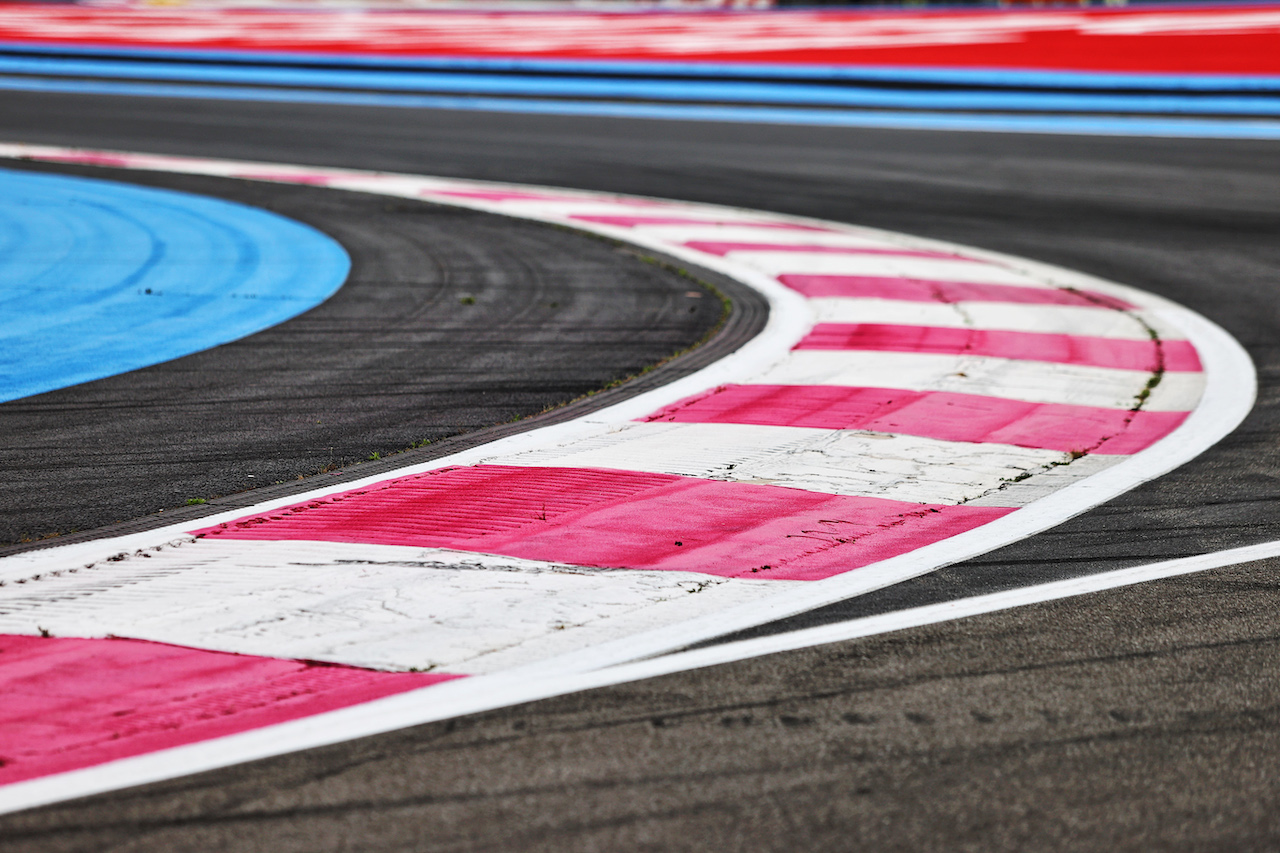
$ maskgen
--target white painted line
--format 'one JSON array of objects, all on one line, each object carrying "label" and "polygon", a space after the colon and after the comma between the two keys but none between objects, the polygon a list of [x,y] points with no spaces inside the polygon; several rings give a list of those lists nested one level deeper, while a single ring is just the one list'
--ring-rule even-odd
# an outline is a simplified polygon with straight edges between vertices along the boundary
[{"label": "white painted line", "polygon": [[[1003,271],[1020,284],[1098,291],[1126,300],[1193,344],[1204,363],[1205,374],[1166,374],[1143,408],[1192,412],[1177,430],[1145,451],[1104,464],[1082,466],[1071,476],[1032,477],[1022,499],[1013,485],[998,496],[1023,509],[969,532],[826,580],[782,585],[771,581],[768,596],[755,597],[756,583],[716,584],[712,596],[685,592],[678,581],[637,578],[631,601],[639,605],[681,588],[680,618],[631,618],[628,600],[596,602],[628,629],[591,635],[591,643],[544,644],[538,654],[512,654],[496,674],[451,682],[419,692],[215,742],[113,763],[120,777],[101,767],[0,789],[0,805],[64,791],[88,792],[185,773],[604,683],[623,673],[657,672],[652,661],[599,674],[591,671],[665,653],[857,595],[981,554],[1059,523],[1193,458],[1233,429],[1250,410],[1256,388],[1253,366],[1238,342],[1201,316],[1153,295],[1024,259],[834,223],[705,205],[582,194],[587,205],[615,201],[629,210],[654,205],[688,218],[740,222],[765,220],[824,228],[826,232],[960,254],[986,263],[939,261],[952,267]],[[1129,408],[1149,378],[1148,373],[977,357],[824,351],[834,368],[809,360],[814,351],[790,351],[813,326],[812,304],[770,275],[728,257],[704,254],[644,229],[567,220],[572,205],[534,215],[532,206],[437,195],[445,190],[564,191],[413,176],[126,154],[87,154],[45,146],[0,145],[0,156],[33,157],[189,173],[326,183],[332,187],[416,198],[541,221],[560,222],[666,253],[734,277],[766,296],[772,313],[763,332],[736,352],[695,374],[587,416],[409,468],[221,514],[201,521],[206,526],[411,474],[585,442],[590,445],[668,404],[724,384],[778,381],[788,372],[820,384],[841,384],[947,390],[1050,402]],[[184,524],[139,534],[22,554],[0,561],[0,579],[63,572],[122,553],[186,540]],[[554,571],[532,563],[517,567],[526,591],[555,610]],[[244,567],[299,548],[333,556],[344,549],[294,543],[242,543]],[[342,613],[344,590],[302,589],[298,597]],[[502,655],[531,641],[518,631],[472,656]],[[386,605],[390,594],[410,587],[394,577],[364,599],[369,607]],[[783,476],[774,459],[752,459],[761,477]],[[415,641],[388,636],[382,654]],[[183,571],[202,572],[200,560],[182,556]],[[214,633],[235,634],[227,622],[214,619]],[[221,553],[201,545],[182,551],[187,555]],[[182,581],[156,576],[152,590]],[[479,558],[489,568],[519,561]],[[86,617],[69,605],[67,625]],[[207,579],[190,588],[209,596]],[[671,657],[699,667],[698,657]],[[709,455],[716,452],[708,441],[697,440]],[[812,465],[800,477],[822,476]],[[249,637],[252,625],[236,628]]]},{"label": "white painted line", "polygon": [[911,248],[899,241],[888,240],[883,234],[862,233],[855,225],[843,231],[827,231],[805,230],[789,231],[745,225],[687,225],[675,226],[641,225],[631,229],[649,239],[679,244],[695,242],[760,243],[787,245],[808,245],[847,248],[891,250]]},{"label": "white painted line", "polygon": [[759,604],[747,605],[718,614],[714,624],[698,621],[607,644],[535,668],[535,672],[560,672],[609,666],[672,651],[847,599],[977,556],[1047,529],[1188,462],[1235,428],[1251,410],[1256,391],[1256,376],[1252,362],[1234,338],[1203,317],[1188,311],[1177,316],[1178,324],[1195,344],[1204,365],[1207,381],[1203,399],[1181,426],[1165,439],[1106,468],[988,524],[873,565],[788,590]]},{"label": "white painted line", "polygon": [[336,711],[262,729],[15,784],[0,788],[0,813],[11,812],[234,765],[552,697],[821,645],[868,637],[1214,569],[1280,557],[1280,542],[1273,542],[949,602],[805,630],[678,653],[592,671],[565,673],[552,677],[483,676],[454,681]]},{"label": "white painted line", "polygon": [[[469,464],[478,458],[600,433],[605,424],[648,413],[662,403],[755,371],[778,358],[807,329],[805,301],[769,277],[746,271],[727,261],[648,239],[625,228],[602,227],[594,229],[675,253],[739,278],[768,296],[773,312],[766,331],[736,354],[686,379],[581,420],[509,439],[482,449],[405,470],[404,474],[450,464]],[[1142,292],[1032,262],[934,241],[915,240],[892,234],[896,242],[986,258],[991,262],[1054,286],[1068,286],[1109,291],[1152,310],[1168,312],[1171,325],[1200,320],[1206,346],[1217,346],[1223,361],[1235,362],[1222,372],[1229,401],[1214,429],[1229,421],[1237,423],[1252,403],[1252,365],[1230,337],[1179,307]],[[349,170],[323,170],[267,164],[254,164],[126,154],[106,156],[107,161],[133,167],[229,175],[259,172],[271,176],[293,176],[306,181],[322,174],[332,185],[421,197],[433,190],[502,186],[406,176],[360,173]],[[1150,450],[1107,470],[1116,490],[1128,487],[1123,476],[1154,476],[1165,468],[1160,464],[1138,464],[1137,460],[1156,459],[1152,451],[1160,451],[1180,435],[1192,437],[1181,442],[1186,446],[1208,446],[1218,435],[1199,434],[1191,427],[1206,420],[1193,417],[1176,434]],[[45,557],[80,559],[102,553],[102,542],[38,553],[28,559],[37,564]],[[0,145],[0,154],[18,156],[77,157],[76,152],[65,149]],[[760,219],[760,212],[691,205],[698,210],[714,210],[716,219]],[[157,536],[180,534],[172,528],[159,533],[128,537],[108,545],[124,549],[155,541]],[[1089,504],[1060,501],[1065,509],[1041,515],[1045,527],[1064,512],[1080,512]],[[856,230],[833,223],[790,217],[772,217],[831,230]],[[1176,410],[1189,408],[1199,389],[1185,389],[1168,408]],[[1124,405],[1137,389],[1128,380],[1122,394],[1116,394],[1102,404]],[[1160,399],[1174,383],[1166,379],[1148,404],[1153,409],[1161,408]],[[258,507],[259,511],[332,491],[328,489]],[[464,205],[502,212],[503,206],[470,201]],[[1096,385],[1102,369],[1090,368],[1091,375],[1078,377]],[[244,514],[240,510],[210,519],[210,524]],[[989,537],[993,529],[990,525],[967,536]],[[1045,376],[1026,377],[1027,386],[1046,381]],[[880,232],[859,227],[857,234],[872,236]],[[1081,496],[1092,493],[1074,488],[1068,491]],[[1010,368],[997,366],[991,373],[1008,372]],[[1077,402],[1058,396],[1049,402]],[[865,384],[899,385],[891,382],[868,382],[864,376]],[[989,540],[984,548],[996,547],[1001,542]],[[859,577],[869,577],[869,569],[856,572]],[[975,391],[972,385],[954,390]],[[1014,515],[1031,518],[1026,511]]]},{"label": "white painted line", "polygon": [[920,503],[959,504],[985,496],[1016,477],[1044,471],[1069,459],[1064,452],[990,443],[967,443],[885,433],[738,424],[676,423],[633,423],[596,440],[490,459],[491,464],[590,467],[677,474],[701,478],[783,486],[828,494],[873,497]]},{"label": "white painted line", "polygon": [[950,281],[1045,288],[1044,282],[1003,266],[966,259],[949,260],[890,256],[787,251],[779,252],[757,251],[733,251],[726,256],[734,262],[768,274],[868,276]]},{"label": "white painted line", "polygon": [[[664,664],[663,673],[733,662],[755,657],[877,635],[1095,593],[1153,581],[1280,557],[1280,541],[1277,541],[1095,574],[1087,576],[961,599],[761,638],[722,644],[694,651],[671,654],[654,660],[653,664]],[[634,663],[605,671],[630,670]]]},{"label": "white painted line", "polygon": [[248,655],[324,661],[384,670],[435,670],[458,674],[484,674],[536,662],[627,633],[637,633],[762,598],[796,582],[728,579],[684,572],[597,569],[434,548],[302,541],[264,542],[189,540],[180,547],[162,548],[70,572],[0,587],[0,633],[38,635],[43,628],[56,636],[102,637],[117,634],[125,624],[132,638]]},{"label": "white painted line", "polygon": [[[788,354],[773,367],[751,379],[749,384],[869,386],[919,391],[944,391],[1034,402],[1130,409],[1146,386],[1151,374],[1145,371],[1027,361],[983,356],[861,351],[798,350]],[[1206,377],[1197,373],[1166,373],[1142,408],[1148,411],[1190,411],[1199,403]]]},{"label": "white painted line", "polygon": [[[828,298],[810,298],[817,320],[823,323],[913,325],[936,327],[1010,331],[1044,334],[1062,334],[1149,341],[1148,323],[1140,322],[1143,313],[1088,306],[1036,305],[968,301],[950,302],[913,302],[874,298]],[[1174,339],[1174,334],[1162,335],[1162,339]]]}]

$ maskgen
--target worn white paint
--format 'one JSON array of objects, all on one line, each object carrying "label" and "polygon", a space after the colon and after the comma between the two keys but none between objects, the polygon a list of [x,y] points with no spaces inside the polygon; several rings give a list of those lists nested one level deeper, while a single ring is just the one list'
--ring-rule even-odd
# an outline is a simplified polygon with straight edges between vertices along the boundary
[{"label": "worn white paint", "polygon": [[778,229],[746,225],[727,225],[637,225],[634,230],[649,239],[676,244],[699,242],[749,243],[794,245],[798,244],[844,248],[884,250],[902,250],[911,248],[902,242],[893,240],[881,233],[866,232],[855,227],[847,227],[842,230],[811,230],[787,233],[780,233]]},{"label": "worn white paint", "polygon": [[782,486],[830,494],[872,497],[921,503],[958,504],[991,494],[1009,481],[1028,473],[1039,473],[1070,459],[1067,453],[994,444],[955,442],[888,433],[737,424],[674,423],[632,423],[590,440],[487,460],[497,464],[541,465],[604,468],[674,474],[710,479]]},{"label": "worn white paint", "polygon": [[[1123,409],[1134,407],[1151,374],[1143,371],[1016,360],[993,357],[866,351],[798,350],[785,355],[775,366],[752,378],[751,384],[865,386],[963,393],[1042,403],[1053,403]],[[1147,411],[1191,411],[1199,402],[1205,381],[1203,373],[1166,373],[1143,406]]]},{"label": "worn white paint", "polygon": [[732,251],[726,257],[735,263],[771,275],[826,275],[892,277],[908,279],[932,279],[961,282],[1034,287],[1046,287],[1045,282],[1029,275],[978,259],[939,259],[904,256],[792,251],[753,251]]},{"label": "worn white paint", "polygon": [[[1063,466],[974,499],[1025,508],[976,530],[828,580],[800,583],[715,582],[692,592],[677,573],[611,573],[483,556],[391,557],[376,547],[242,542],[226,549],[182,544],[182,526],[20,555],[0,561],[0,577],[34,588],[71,590],[67,595],[26,596],[4,619],[58,618],[59,632],[137,635],[185,631],[191,646],[257,642],[274,622],[288,623],[287,642],[255,653],[285,655],[309,648],[336,660],[375,659],[403,667],[413,643],[417,661],[453,662],[486,675],[298,723],[110,765],[112,776],[95,770],[7,788],[0,800],[7,807],[178,774],[593,685],[664,671],[662,662],[618,666],[895,583],[1043,530],[1187,461],[1234,428],[1253,404],[1253,368],[1240,346],[1208,320],[1149,294],[1021,259],[835,223],[703,205],[581,194],[585,205],[507,203],[438,195],[441,190],[505,188],[495,184],[338,170],[125,154],[111,155],[114,166],[275,180],[328,181],[330,186],[409,197],[565,224],[656,249],[736,278],[762,292],[772,308],[766,330],[740,350],[689,377],[574,421],[533,431],[402,471],[398,475],[491,459],[599,453],[650,458],[614,438],[662,433],[628,423],[682,398],[730,382],[834,384],[960,391],[1029,400],[1129,408],[1148,379],[1146,373],[988,358],[880,353],[790,352],[815,321],[813,305],[775,280],[771,273],[804,269],[864,270],[871,275],[927,275],[974,281],[1103,291],[1138,305],[1144,314],[1193,342],[1205,363],[1205,374],[1167,374],[1145,405],[1149,409],[1193,412],[1181,428],[1148,450],[1113,462]],[[985,461],[943,454],[937,444],[914,442],[934,465],[890,456],[902,469],[878,481],[856,455],[883,440],[906,452],[915,440],[822,435],[816,444],[772,453],[755,438],[735,444],[729,433],[760,436],[760,431],[726,430],[724,444],[747,457],[753,476],[840,488],[843,482],[882,495],[910,486],[918,500],[988,487],[993,476],[1042,457],[1003,449]],[[967,255],[968,261],[777,252],[704,255],[685,246],[689,234],[667,226],[598,226],[566,218],[586,208],[644,214],[669,213],[738,223],[727,228],[763,230],[748,223],[767,221],[813,225],[844,238]],[[729,457],[699,430],[690,429],[651,464],[696,465],[703,451],[713,469]],[[78,576],[116,553],[135,556],[111,563],[142,574],[113,587],[76,595]],[[207,518],[210,525],[387,478],[381,475]],[[68,149],[0,144],[0,156],[93,160]],[[769,228],[769,240],[812,241],[816,232]],[[289,571],[305,552],[314,576]],[[148,590],[159,596],[155,608],[131,598]],[[786,644],[738,646],[757,654]],[[559,600],[580,593],[585,611]],[[347,559],[363,560],[358,574],[347,574]],[[671,657],[695,666],[705,658]],[[438,661],[421,648],[442,649]]]},{"label": "worn white paint", "polygon": [[128,633],[129,637],[241,654],[317,660],[388,670],[413,669],[482,674],[534,663],[620,636],[660,628],[765,597],[796,582],[732,580],[685,572],[600,569],[431,548],[319,542],[249,542],[187,539],[82,568],[0,587],[0,633],[95,637]]},{"label": "worn white paint", "polygon": [[0,788],[0,814],[294,752],[334,744],[432,722],[567,694],[836,642],[845,641],[1094,593],[1135,584],[1280,557],[1280,541],[1252,546],[953,601],[815,628],[662,656],[604,668],[545,677],[535,673],[482,677],[447,683],[292,722]]},{"label": "worn white paint", "polygon": [[[810,298],[817,321],[823,323],[908,325],[1022,332],[1041,334],[1063,334],[1145,341],[1149,340],[1149,328],[1159,322],[1156,317],[1147,318],[1141,313],[1098,307],[1061,305],[1018,304],[974,301],[943,302],[917,302],[872,298]],[[1174,329],[1160,336],[1168,341],[1177,338]]]}]

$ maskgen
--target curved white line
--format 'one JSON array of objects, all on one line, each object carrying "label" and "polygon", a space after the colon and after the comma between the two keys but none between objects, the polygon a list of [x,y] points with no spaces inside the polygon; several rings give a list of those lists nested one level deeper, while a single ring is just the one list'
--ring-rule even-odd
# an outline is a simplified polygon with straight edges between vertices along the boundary
[{"label": "curved white line", "polygon": [[[1207,379],[1203,400],[1177,430],[1165,439],[1111,467],[1064,488],[1005,517],[975,529],[882,562],[824,580],[791,588],[765,600],[719,613],[714,627],[697,621],[598,646],[584,652],[529,668],[534,671],[556,673],[610,666],[657,655],[861,595],[985,553],[1050,528],[1175,469],[1198,456],[1237,427],[1252,408],[1256,395],[1256,373],[1252,362],[1239,343],[1217,325],[1195,313],[1175,306],[1164,318],[1181,329],[1199,350]],[[1073,273],[1081,287],[1098,285],[1099,281]]]},{"label": "curved white line", "polygon": [[948,602],[779,635],[731,643],[591,671],[565,674],[555,678],[482,676],[465,683],[457,681],[279,725],[0,788],[0,814],[220,768],[297,751],[316,748],[432,722],[596,688],[605,687],[767,655],[860,638],[1093,593],[1151,581],[1280,557],[1280,542],[1272,542]]},{"label": "curved white line", "polygon": [[[837,626],[677,655],[641,663],[629,663],[862,594],[971,557],[1044,530],[1189,461],[1235,428],[1251,409],[1256,391],[1255,369],[1242,347],[1216,324],[1167,300],[1077,273],[1018,258],[911,237],[912,247],[933,247],[994,261],[1065,286],[1129,296],[1196,346],[1207,378],[1205,394],[1193,413],[1172,435],[1108,468],[984,526],[882,562],[824,580],[788,586],[766,600],[719,612],[713,626],[699,619],[492,675],[460,680],[299,721],[10,786],[0,790],[0,810],[12,810],[336,742],[415,724],[607,684],[855,636],[857,627]],[[424,464],[220,514],[201,521],[210,525],[399,476],[456,465],[600,432],[608,424],[639,417],[669,403],[760,370],[781,359],[808,330],[812,319],[804,299],[764,273],[627,230],[582,222],[576,225],[715,269],[756,289],[768,299],[772,313],[764,331],[736,352],[688,377],[574,421],[529,432]],[[42,146],[0,145],[0,157],[95,162],[132,168],[231,176],[260,171],[284,181],[324,172],[338,188],[422,198],[423,183],[509,189],[513,186],[343,170],[83,151]],[[184,534],[187,523],[133,535],[23,554],[3,560],[0,575],[25,574],[51,565],[101,559],[111,554],[154,545]],[[432,195],[430,200],[534,219],[540,216]],[[757,219],[760,212],[698,205],[698,209]],[[538,187],[517,188],[615,200],[620,197]],[[769,219],[826,227],[844,227],[821,221],[770,215]],[[1031,593],[985,598],[1014,607]],[[903,236],[860,228],[858,232],[901,241]],[[1062,587],[1088,591],[1086,579]],[[948,605],[937,612],[966,613],[965,608]],[[1139,570],[1127,570],[1132,583],[1145,578]]]}]

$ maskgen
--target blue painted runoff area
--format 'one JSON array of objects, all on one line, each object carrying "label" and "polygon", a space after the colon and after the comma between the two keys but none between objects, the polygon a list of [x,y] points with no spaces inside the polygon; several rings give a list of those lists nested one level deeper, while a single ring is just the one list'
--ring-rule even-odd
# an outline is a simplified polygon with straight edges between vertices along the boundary
[{"label": "blue painted runoff area", "polygon": [[378,107],[480,111],[550,115],[704,121],[917,130],[1232,139],[1280,139],[1280,120],[1249,119],[1039,114],[1030,115],[950,112],[884,111],[789,107],[640,103],[429,95],[259,87],[0,76],[0,90],[148,97],[185,98]]},{"label": "blue painted runoff area", "polygon": [[157,364],[247,336],[293,317],[323,302],[343,285],[350,268],[349,256],[336,241],[308,226],[263,210],[207,197],[93,179],[0,169],[0,401],[9,401]]},{"label": "blue painted runoff area", "polygon": [[211,63],[419,70],[424,71],[639,77],[671,77],[831,82],[856,81],[872,84],[898,84],[1005,88],[1242,93],[1280,92],[1280,75],[1137,73],[1030,69],[746,63],[726,63],[710,61],[665,61],[566,59],[331,54],[327,53],[132,46],[103,46],[29,42],[0,42],[0,53],[21,56],[106,58]]},{"label": "blue painted runoff area", "polygon": [[485,96],[610,99],[658,101],[953,111],[1067,112],[1178,115],[1280,116],[1280,96],[1257,94],[1196,94],[1169,92],[1150,93],[948,89],[875,88],[862,85],[834,85],[800,81],[771,81],[687,79],[683,80],[606,76],[535,76],[517,73],[499,74],[358,68],[314,68],[293,66],[134,61],[113,59],[61,58],[0,55],[0,74],[271,86],[282,88],[327,88]]}]

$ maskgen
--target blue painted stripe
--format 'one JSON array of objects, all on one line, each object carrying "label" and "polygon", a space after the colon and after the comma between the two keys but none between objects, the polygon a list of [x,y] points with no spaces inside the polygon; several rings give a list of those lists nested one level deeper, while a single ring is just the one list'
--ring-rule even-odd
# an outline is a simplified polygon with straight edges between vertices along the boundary
[{"label": "blue painted stripe", "polygon": [[786,107],[624,103],[394,94],[270,88],[0,77],[0,89],[64,93],[229,100],[405,108],[415,108],[562,115],[899,129],[1236,139],[1280,139],[1280,122],[1272,120],[1234,120],[1207,118],[1104,117],[1076,115],[1005,115],[895,111],[886,112]]},{"label": "blue painted stripe", "polygon": [[453,94],[612,99],[963,111],[1066,112],[1262,116],[1280,116],[1280,96],[1141,94],[891,89],[824,85],[803,82],[779,83],[727,80],[672,80],[608,77],[543,77],[514,74],[484,75],[479,74],[361,69],[319,69],[302,67],[136,62],[112,60],[0,56],[0,73],[319,88],[372,89]]},{"label": "blue painted stripe", "polygon": [[262,210],[195,195],[75,177],[0,170],[0,401],[16,399],[156,364],[249,335],[295,316],[329,298],[344,282],[351,264],[345,251],[332,239],[307,226]]},{"label": "blue painted stripe", "polygon": [[1181,92],[1257,93],[1280,92],[1280,75],[1202,74],[1074,71],[1004,68],[956,68],[893,66],[804,65],[699,61],[602,60],[441,56],[428,57],[181,48],[68,45],[62,43],[0,42],[0,53],[205,62],[245,63],[296,66],[306,64],[356,68],[467,71],[486,73],[577,74],[609,76],[828,81],[980,87],[1091,90],[1140,90]]}]

